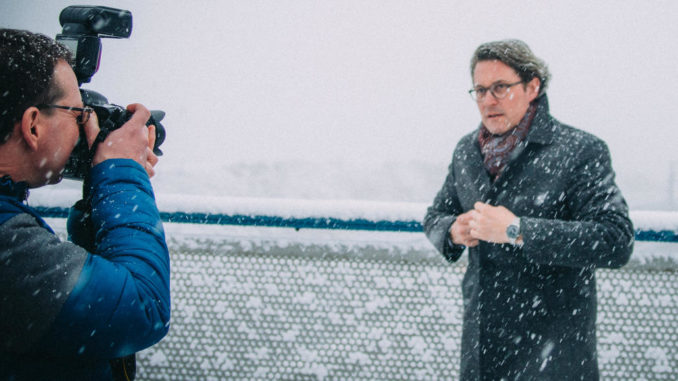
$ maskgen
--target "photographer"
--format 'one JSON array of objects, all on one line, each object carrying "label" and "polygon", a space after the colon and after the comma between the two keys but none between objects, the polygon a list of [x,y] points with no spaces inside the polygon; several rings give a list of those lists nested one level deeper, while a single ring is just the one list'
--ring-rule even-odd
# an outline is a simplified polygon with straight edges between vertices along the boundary
[{"label": "photographer", "polygon": [[[155,137],[154,126],[146,127],[150,112],[140,104],[129,105],[132,118],[96,147],[91,169],[83,183],[83,198],[71,211],[67,224],[70,242],[61,242],[46,223],[27,203],[28,189],[59,182],[66,162],[83,130],[90,146],[99,131],[96,114],[83,106],[76,78],[70,64],[72,57],[66,48],[45,36],[24,31],[0,29],[0,338],[0,379],[24,380],[61,379],[133,379],[134,353],[159,341],[168,331],[170,314],[169,257],[162,226],[149,179],[158,160],[152,149]],[[114,359],[131,358],[131,364]]]}]

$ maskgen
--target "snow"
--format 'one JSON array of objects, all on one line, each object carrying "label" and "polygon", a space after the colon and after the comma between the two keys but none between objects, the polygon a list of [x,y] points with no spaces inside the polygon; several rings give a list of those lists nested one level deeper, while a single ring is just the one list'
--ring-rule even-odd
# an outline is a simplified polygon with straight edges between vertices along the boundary
[{"label": "snow", "polygon": [[634,223],[634,227],[637,229],[661,231],[664,230],[678,232],[678,212],[664,211],[631,211],[630,215]]},{"label": "snow", "polygon": [[[112,6],[133,9],[136,30],[129,41],[104,41],[103,69],[87,87],[102,91],[115,103],[139,101],[166,111],[167,140],[154,182],[159,209],[165,212],[379,220],[388,221],[420,221],[444,179],[454,143],[477,124],[479,116],[464,91],[468,86],[467,59],[477,43],[510,35],[525,39],[549,64],[555,76],[549,94],[555,117],[603,137],[609,145],[620,185],[632,208],[631,217],[637,230],[678,232],[672,173],[676,160],[677,131],[671,123],[671,90],[676,88],[674,48],[676,5],[646,6],[587,4],[586,11],[569,3],[515,5],[488,14],[479,5],[436,2],[415,5],[348,1],[342,5],[302,2],[273,5],[227,3],[217,10],[217,3],[163,4],[163,12],[137,2],[102,1]],[[336,256],[444,263],[422,233],[373,232],[206,225],[169,223],[164,226],[171,246],[196,251],[212,246],[281,256],[289,251]],[[373,284],[361,306],[349,311],[329,311],[328,323],[360,328],[374,347],[387,354],[399,345],[392,333],[406,335],[409,355],[425,365],[437,361],[427,342],[414,325],[401,324],[392,332],[360,324],[365,314],[406,307],[379,293],[388,289],[408,289],[419,283],[432,285],[427,289],[438,312],[426,305],[416,312],[423,318],[442,312],[442,323],[455,324],[462,308],[448,294],[453,282],[433,266],[416,276],[404,271],[396,275],[370,274]],[[272,282],[261,284],[228,276],[216,279],[197,265],[186,265],[186,287],[207,287],[219,294],[250,293],[262,286],[265,292],[236,301],[249,312],[244,322],[231,301],[216,301],[210,310],[233,325],[250,341],[264,340],[254,323],[278,312],[270,309],[266,298],[287,295]],[[68,1],[43,2],[34,0],[4,4],[0,24],[57,34],[57,13]],[[288,371],[322,380],[332,373],[333,367],[319,362],[321,355],[315,348],[297,343],[307,327],[296,325],[275,334],[301,357]],[[628,269],[677,270],[676,242],[637,242]],[[620,309],[635,304],[649,308],[675,308],[675,295],[648,296],[628,281],[598,283]],[[311,266],[299,266],[293,275],[307,288],[289,301],[316,313],[323,294],[311,290],[333,285],[331,279]],[[60,186],[34,190],[28,202],[33,206],[69,207],[80,196],[79,183],[66,181]],[[599,345],[600,365],[615,363],[636,337],[626,330],[607,330]],[[657,374],[674,374],[675,353],[651,344],[641,355]],[[212,350],[201,360],[200,369],[236,370],[239,364],[235,353]],[[175,298],[175,307],[185,325],[200,321],[200,306]],[[260,365],[278,354],[263,344],[249,348],[245,357]],[[146,365],[169,367],[171,355],[162,348],[148,353]],[[370,351],[350,350],[346,360],[357,366],[373,365]],[[447,353],[457,352],[459,340],[453,333],[440,332],[439,341]],[[189,12],[197,22],[185,28],[174,28]],[[415,369],[418,379],[432,379],[433,369]],[[252,376],[266,379],[272,369],[261,365]],[[152,48],[155,59],[140,59],[137,53]],[[63,233],[64,219],[49,219],[49,223]],[[549,344],[542,353],[545,365],[554,346]],[[216,270],[225,264],[214,258],[208,267]],[[530,19],[529,23],[504,23],[517,17]],[[599,320],[619,318],[603,310]],[[617,32],[630,25],[634,30],[632,36]],[[45,10],[41,12],[21,12],[24,7]],[[572,38],[580,29],[588,39]],[[201,340],[190,338],[188,345],[197,347]],[[346,285],[354,282],[351,273],[345,275]],[[209,324],[199,328],[212,334]],[[456,266],[465,266],[465,257]]]},{"label": "snow", "polygon": [[[374,232],[317,229],[296,231],[289,228],[279,228],[224,226],[193,224],[165,224],[168,238],[187,247],[202,247],[202,240],[225,235],[239,238],[239,245],[244,248],[263,245],[267,249],[290,247],[298,244],[327,246],[332,251],[364,250],[368,247],[371,252],[385,251],[387,257],[402,256],[404,252],[414,252],[423,259],[435,258],[437,254],[422,233]],[[358,200],[316,200],[248,198],[162,194],[156,194],[160,211],[234,215],[239,214],[245,215],[278,216],[286,218],[325,218],[332,217],[346,220],[362,218],[372,221],[421,221],[428,205],[423,203],[385,202]],[[677,265],[676,244],[669,242],[637,242],[629,264],[633,267],[671,269]],[[630,211],[635,230],[669,231],[678,233],[678,212],[646,211]],[[29,199],[32,206],[70,207],[79,197],[79,192],[72,189],[33,191]],[[310,273],[307,281],[319,283],[326,281]],[[209,282],[209,279],[196,279],[196,284]],[[58,218],[52,223],[61,224]],[[403,282],[409,281],[404,277]]]},{"label": "snow", "polygon": [[[306,199],[209,196],[190,194],[184,195],[176,194],[156,193],[158,208],[164,212],[206,213],[212,214],[278,216],[285,218],[332,217],[348,220],[362,218],[376,221],[380,220],[393,221],[421,221],[430,203],[400,202],[387,202],[364,200],[320,200]],[[678,232],[678,212],[666,211],[643,211],[631,210],[630,215],[636,230],[646,230]],[[80,191],[75,189],[55,189],[47,187],[32,191],[29,201],[34,206],[70,207],[80,196]]]},{"label": "snow", "polygon": [[[372,220],[401,221],[421,220],[426,212],[427,204],[404,202],[386,202],[363,200],[312,200],[304,199],[209,196],[194,194],[185,195],[161,193],[156,192],[156,198],[159,210],[166,212],[205,213],[213,214],[279,216],[285,218],[324,217],[331,217],[343,219],[354,219],[363,218]],[[57,189],[45,188],[32,191],[30,198],[31,205],[35,205],[59,207],[70,207],[74,201],[80,197],[80,191],[73,189]]]},{"label": "snow", "polygon": [[353,219],[364,218],[372,220],[385,220],[389,221],[406,220],[420,220],[426,212],[426,205],[414,203],[404,203],[355,200],[315,200],[293,199],[275,199],[236,197],[200,197],[170,194],[162,194],[157,197],[159,209],[170,212],[204,213],[238,215],[272,215],[286,218],[321,217],[331,217],[343,219]]}]

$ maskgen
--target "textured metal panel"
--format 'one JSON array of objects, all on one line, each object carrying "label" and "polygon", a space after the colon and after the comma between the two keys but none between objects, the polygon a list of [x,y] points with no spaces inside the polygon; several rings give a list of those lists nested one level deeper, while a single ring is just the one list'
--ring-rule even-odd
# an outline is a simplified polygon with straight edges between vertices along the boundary
[{"label": "textured metal panel", "polygon": [[[456,379],[458,371],[462,308],[460,288],[465,263],[447,264],[421,239],[422,234],[394,233],[335,234],[323,232],[296,232],[291,229],[244,228],[219,231],[201,227],[192,232],[180,227],[174,232],[171,227],[168,235],[172,259],[172,291],[173,309],[170,333],[163,341],[139,354],[139,380],[441,380]],[[634,266],[618,270],[597,272],[599,291],[599,359],[602,380],[665,380],[678,378],[678,278],[675,270],[660,270],[652,267]]]}]

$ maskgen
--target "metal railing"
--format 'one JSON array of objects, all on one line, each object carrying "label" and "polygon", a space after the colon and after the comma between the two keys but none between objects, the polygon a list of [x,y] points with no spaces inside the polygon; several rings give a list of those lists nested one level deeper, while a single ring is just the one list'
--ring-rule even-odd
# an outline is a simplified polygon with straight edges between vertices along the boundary
[{"label": "metal railing", "polygon": [[[269,215],[256,215],[197,212],[191,213],[177,211],[173,212],[161,212],[161,217],[164,222],[171,223],[201,224],[210,225],[228,225],[266,227],[292,228],[297,230],[304,229],[328,229],[405,232],[423,232],[423,226],[419,220],[372,220],[364,218],[353,218],[345,219],[333,217],[288,217]],[[651,242],[678,242],[678,231],[664,229],[658,230],[650,228],[635,229],[635,240]],[[44,217],[51,218],[67,218],[69,209],[64,207],[50,207],[38,206],[34,208]]]},{"label": "metal railing", "polygon": [[[454,264],[446,263],[425,239],[417,218],[423,216],[426,206],[352,202],[309,202],[297,200],[167,199],[159,199],[171,254],[173,312],[170,332],[164,340],[139,354],[139,379],[150,380],[345,380],[417,380],[456,379],[459,366],[462,306],[460,285],[466,266],[465,258]],[[636,212],[631,214],[636,228],[636,247],[630,263],[620,270],[598,270],[598,346],[601,377],[608,380],[662,380],[678,378],[678,242],[676,236],[678,213]],[[44,215],[55,218],[62,232],[66,206],[37,206]]]}]

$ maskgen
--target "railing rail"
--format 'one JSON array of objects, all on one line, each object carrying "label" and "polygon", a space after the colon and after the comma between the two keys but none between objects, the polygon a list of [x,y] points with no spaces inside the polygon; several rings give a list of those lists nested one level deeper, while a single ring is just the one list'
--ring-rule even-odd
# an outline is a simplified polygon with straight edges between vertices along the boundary
[{"label": "railing rail", "polygon": [[[263,215],[231,214],[200,212],[191,213],[178,211],[168,212],[161,211],[161,217],[164,222],[215,225],[231,225],[288,228],[301,229],[327,229],[377,231],[406,232],[423,232],[423,227],[420,221],[414,220],[373,220],[365,218],[341,218],[329,216],[325,217],[288,217],[276,215]],[[674,230],[641,228],[635,230],[635,240],[649,242],[678,242],[678,232]],[[39,206],[35,207],[43,217],[54,218],[64,218],[68,216],[69,209],[64,207],[56,207]]]}]

